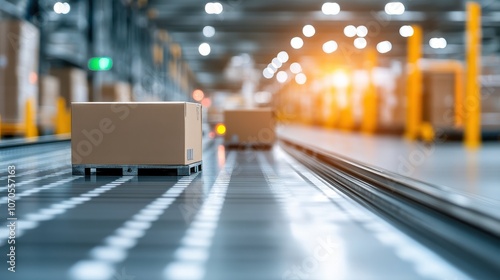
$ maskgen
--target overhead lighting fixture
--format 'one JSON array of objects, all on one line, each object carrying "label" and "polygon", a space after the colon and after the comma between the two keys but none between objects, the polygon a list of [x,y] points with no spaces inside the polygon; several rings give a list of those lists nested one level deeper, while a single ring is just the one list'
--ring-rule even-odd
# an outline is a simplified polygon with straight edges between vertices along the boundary
[{"label": "overhead lighting fixture", "polygon": [[222,13],[223,11],[223,7],[221,3],[217,2],[210,2],[205,5],[205,10],[207,14],[215,14],[217,15]]},{"label": "overhead lighting fixture", "polygon": [[282,66],[282,62],[277,58],[273,58],[272,62],[270,63],[277,69],[278,69]]},{"label": "overhead lighting fixture", "polygon": [[295,76],[295,80],[297,84],[302,85],[306,83],[307,82],[307,78],[305,74],[304,73],[300,73]]},{"label": "overhead lighting fixture", "polygon": [[278,82],[281,83],[285,83],[288,79],[288,74],[284,71],[279,71],[276,76]]},{"label": "overhead lighting fixture", "polygon": [[310,37],[314,36],[315,32],[315,28],[311,25],[305,25],[302,30],[305,37]]},{"label": "overhead lighting fixture", "polygon": [[199,53],[203,56],[208,56],[210,54],[211,50],[211,48],[209,44],[207,43],[202,43],[201,45],[200,43],[199,49],[198,47]]},{"label": "overhead lighting fixture", "polygon": [[203,29],[203,35],[208,38],[213,37],[215,34],[215,28],[211,26],[205,26]]},{"label": "overhead lighting fixture", "polygon": [[303,47],[304,43],[302,39],[303,38],[297,37],[295,37],[291,39],[291,44],[292,48],[297,49],[299,49]]},{"label": "overhead lighting fixture", "polygon": [[302,68],[300,64],[296,62],[295,62],[290,65],[290,70],[293,74],[297,74],[301,72],[302,72]]},{"label": "overhead lighting fixture", "polygon": [[356,28],[356,35],[359,37],[366,37],[368,34],[368,30],[366,26],[361,25]]},{"label": "overhead lighting fixture", "polygon": [[392,44],[388,41],[383,41],[379,43],[378,43],[376,47],[377,51],[382,54],[388,53],[388,52],[392,50]]},{"label": "overhead lighting fixture", "polygon": [[447,42],[445,38],[431,38],[429,42],[430,47],[434,49],[442,49],[446,48],[447,44]]},{"label": "overhead lighting fixture", "polygon": [[399,32],[402,37],[409,37],[413,36],[414,32],[413,27],[409,25],[405,25],[400,28]]},{"label": "overhead lighting fixture", "polygon": [[70,12],[71,8],[70,4],[66,2],[56,2],[53,7],[55,13],[60,14],[67,14]]},{"label": "overhead lighting fixture", "polygon": [[367,44],[367,42],[365,38],[356,38],[354,41],[354,46],[358,49],[362,49],[366,48]]},{"label": "overhead lighting fixture", "polygon": [[263,70],[263,74],[264,78],[269,79],[270,79],[274,76],[274,72],[273,70],[269,68],[266,68]]},{"label": "overhead lighting fixture", "polygon": [[334,52],[338,49],[338,45],[335,41],[331,40],[324,43],[322,48],[325,53],[329,54]]},{"label": "overhead lighting fixture", "polygon": [[274,73],[278,70],[277,69],[271,62],[270,64],[268,64],[267,68],[273,73]]},{"label": "overhead lighting fixture", "polygon": [[340,7],[338,3],[332,2],[327,2],[322,5],[322,10],[323,14],[328,15],[337,15],[340,11],[341,8]]},{"label": "overhead lighting fixture", "polygon": [[282,52],[278,53],[277,57],[280,62],[285,63],[289,60],[289,56],[287,52],[285,51],[280,51]]},{"label": "overhead lighting fixture", "polygon": [[405,11],[405,7],[403,3],[399,2],[390,2],[385,5],[385,12],[389,15],[402,15]]},{"label": "overhead lighting fixture", "polygon": [[350,37],[352,37],[356,36],[357,30],[357,28],[356,27],[352,25],[349,25],[344,28],[344,32],[345,36]]}]

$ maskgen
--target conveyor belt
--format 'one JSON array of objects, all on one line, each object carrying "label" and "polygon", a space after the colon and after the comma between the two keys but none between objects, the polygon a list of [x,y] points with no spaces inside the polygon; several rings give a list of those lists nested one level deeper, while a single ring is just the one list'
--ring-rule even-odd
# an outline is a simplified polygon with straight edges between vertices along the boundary
[{"label": "conveyor belt", "polygon": [[[0,219],[5,222],[8,216],[5,202],[7,165],[16,164],[17,195],[16,208],[19,219],[16,240],[16,273],[7,272],[8,264],[4,261],[0,270],[0,279],[212,279],[216,280],[255,279],[469,279],[466,275],[433,252],[360,205],[318,177],[277,147],[270,151],[227,151],[219,144],[207,147],[204,152],[204,169],[202,173],[186,177],[91,177],[71,176],[69,142],[0,149],[0,171],[1,185]],[[8,251],[6,240],[8,229],[4,225],[0,230],[0,251],[4,258]]]}]

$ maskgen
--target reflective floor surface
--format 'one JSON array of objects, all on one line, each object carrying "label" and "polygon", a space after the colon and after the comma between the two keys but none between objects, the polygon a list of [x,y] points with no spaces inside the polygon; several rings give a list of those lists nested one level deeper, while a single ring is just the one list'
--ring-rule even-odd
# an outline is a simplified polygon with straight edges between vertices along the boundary
[{"label": "reflective floor surface", "polygon": [[0,230],[0,250],[4,260],[9,252],[7,220],[7,165],[15,165],[17,190],[16,273],[8,272],[5,260],[0,270],[0,279],[35,279],[39,280],[70,279],[133,279],[137,280],[172,279],[212,279],[216,280],[259,279],[469,279],[466,275],[430,250],[379,217],[356,203],[306,169],[276,146],[270,151],[229,151],[217,143],[204,149],[204,172],[187,177],[84,177],[71,175],[69,142],[0,150],[0,179],[1,183],[0,219],[4,225]]}]

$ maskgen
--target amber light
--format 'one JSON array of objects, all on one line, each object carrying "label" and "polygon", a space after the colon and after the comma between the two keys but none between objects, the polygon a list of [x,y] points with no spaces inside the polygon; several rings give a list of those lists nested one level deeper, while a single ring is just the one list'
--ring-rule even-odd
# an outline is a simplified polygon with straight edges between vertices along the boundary
[{"label": "amber light", "polygon": [[195,91],[194,89],[192,96],[194,100],[198,102],[203,100],[204,96],[204,94],[202,90],[198,89],[196,89]]},{"label": "amber light", "polygon": [[215,128],[217,134],[220,135],[224,135],[226,132],[226,128],[224,124],[217,124],[216,126],[216,130]]}]

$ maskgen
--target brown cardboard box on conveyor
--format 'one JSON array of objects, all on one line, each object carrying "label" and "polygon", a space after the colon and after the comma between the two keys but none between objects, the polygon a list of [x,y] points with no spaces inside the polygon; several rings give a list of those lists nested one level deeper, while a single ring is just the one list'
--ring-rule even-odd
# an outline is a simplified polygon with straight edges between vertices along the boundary
[{"label": "brown cardboard box on conveyor", "polygon": [[200,104],[184,102],[84,102],[72,104],[72,154],[73,174],[80,174],[99,169],[121,169],[123,175],[140,175],[142,171],[146,173],[150,171],[174,171],[175,175],[188,175],[201,170],[202,152],[202,112]]},{"label": "brown cardboard box on conveyor", "polygon": [[225,143],[230,146],[240,146],[244,145],[257,146],[272,146],[276,139],[275,122],[273,110],[269,108],[257,108],[255,109],[242,109],[226,110],[224,113],[224,121],[226,128],[225,139]]}]

